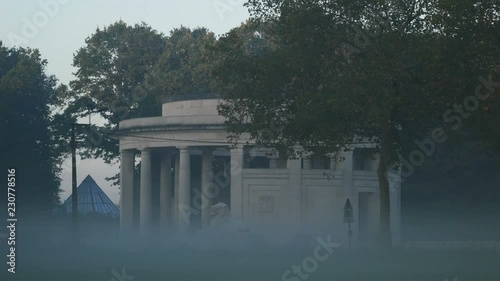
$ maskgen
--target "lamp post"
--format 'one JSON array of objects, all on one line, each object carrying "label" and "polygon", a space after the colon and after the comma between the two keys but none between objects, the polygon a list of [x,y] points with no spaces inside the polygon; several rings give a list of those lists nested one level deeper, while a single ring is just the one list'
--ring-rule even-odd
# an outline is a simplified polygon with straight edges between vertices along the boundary
[{"label": "lamp post", "polygon": [[91,117],[90,106],[88,106],[89,124],[82,124],[75,122],[71,123],[71,137],[70,142],[72,165],[72,227],[73,233],[74,243],[79,244],[80,240],[79,216],[78,211],[78,204],[77,181],[77,174],[76,151],[78,147],[77,138],[77,131],[76,133],[78,127],[89,128],[91,127]]},{"label": "lamp post", "polygon": [[74,239],[74,243],[78,243],[79,239],[79,235],[78,212],[78,198],[77,191],[76,156],[76,136],[75,129],[77,123],[72,123],[71,132],[71,140],[70,144],[71,148],[72,168],[72,223]]},{"label": "lamp post", "polygon": [[76,151],[77,149],[77,133],[76,131],[77,127],[90,127],[90,124],[82,124],[74,122],[71,128],[71,138],[70,145],[71,149],[72,167],[72,224],[73,228],[74,242],[78,244],[80,239],[79,232],[80,231],[79,226],[78,202],[77,183]]},{"label": "lamp post", "polygon": [[343,211],[343,218],[344,222],[348,224],[348,234],[349,244],[349,248],[351,248],[352,234],[351,224],[354,220],[353,215],[353,208],[349,198],[348,198],[345,203]]}]

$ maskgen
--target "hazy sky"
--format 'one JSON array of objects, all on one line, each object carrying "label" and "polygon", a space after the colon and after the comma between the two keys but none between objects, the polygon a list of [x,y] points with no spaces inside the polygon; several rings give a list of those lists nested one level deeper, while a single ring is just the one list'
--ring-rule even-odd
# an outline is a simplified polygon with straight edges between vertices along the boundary
[{"label": "hazy sky", "polygon": [[[6,45],[11,47],[15,45],[39,49],[43,57],[48,60],[47,73],[56,76],[63,83],[67,83],[73,78],[72,74],[75,70],[72,66],[73,54],[84,45],[84,40],[92,34],[97,28],[112,24],[120,19],[129,24],[134,24],[143,21],[155,29],[166,34],[174,28],[182,25],[193,28],[198,27],[206,27],[217,34],[222,34],[237,26],[248,18],[248,12],[243,6],[244,0],[150,0],[146,1],[114,0],[37,0],[14,1],[0,0],[1,5],[0,14],[0,40]],[[118,188],[110,186],[105,177],[111,176],[118,172],[118,166],[111,167],[100,160],[87,160],[78,162],[78,184],[84,179],[86,175],[90,174],[114,202],[119,202]],[[66,161],[64,165],[61,200],[65,200],[69,196],[71,187],[70,161]]]}]

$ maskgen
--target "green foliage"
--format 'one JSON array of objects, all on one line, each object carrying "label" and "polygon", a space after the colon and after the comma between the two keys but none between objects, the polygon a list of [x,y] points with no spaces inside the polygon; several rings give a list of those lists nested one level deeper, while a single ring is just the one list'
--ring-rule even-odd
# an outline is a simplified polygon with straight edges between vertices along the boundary
[{"label": "green foliage", "polygon": [[152,94],[157,98],[157,102],[160,103],[162,98],[183,95],[213,93],[213,84],[209,73],[210,67],[210,62],[208,56],[208,49],[216,43],[215,35],[204,28],[199,28],[192,30],[185,27],[180,27],[171,31],[164,51],[153,70],[155,74],[148,77],[147,83],[153,89]]},{"label": "green foliage", "polygon": [[[458,55],[473,71],[472,76],[482,75],[487,81],[490,74],[493,82],[500,81],[500,66],[499,59],[500,55],[496,47],[500,44],[500,4],[496,1],[473,1],[469,0],[453,1],[444,1],[440,1],[440,7],[444,12],[435,16],[435,20],[439,24],[441,33],[455,40],[455,50]],[[488,99],[480,104],[478,109],[464,123],[462,134],[466,135],[468,140],[477,141],[497,151],[500,151],[500,135],[497,124],[500,120],[500,87],[495,87],[494,91]],[[484,87],[481,91],[485,91]]]},{"label": "green foliage", "polygon": [[108,123],[103,127],[96,127],[84,133],[85,148],[80,153],[85,157],[103,157],[109,164],[118,157],[118,142],[109,137],[116,129],[119,122],[126,119],[161,115],[161,102],[165,97],[214,92],[209,72],[208,48],[216,43],[214,34],[203,28],[191,29],[183,27],[175,29],[167,36],[160,34],[144,23],[130,26],[120,21],[102,29],[98,29],[86,41],[86,45],[77,52],[74,58],[74,66],[79,69],[76,73],[77,79],[71,82],[71,89],[65,92],[66,100],[64,118],[75,118],[84,116],[88,112],[98,112]]},{"label": "green foliage", "polygon": [[122,20],[102,29],[98,28],[91,36],[86,39],[86,45],[76,52],[73,65],[78,68],[75,80],[70,83],[71,89],[67,93],[66,114],[74,117],[83,115],[90,111],[98,112],[108,122],[104,128],[95,128],[86,136],[89,149],[83,151],[83,156],[102,157],[109,163],[118,156],[118,142],[108,137],[121,120],[132,118],[154,116],[160,114],[161,108],[157,103],[155,97],[149,93],[149,89],[144,83],[147,76],[151,74],[151,70],[165,49],[165,37],[144,23],[129,26]]},{"label": "green foliage", "polygon": [[[0,42],[0,100],[1,130],[0,146],[2,150],[1,170],[5,173],[11,168],[16,169],[16,201],[19,215],[48,215],[59,201],[59,191],[60,181],[59,177],[62,152],[58,139],[55,135],[54,121],[50,114],[51,108],[56,102],[56,78],[45,74],[46,61],[41,58],[40,54],[37,50],[18,48],[9,49]],[[7,202],[6,197],[7,193],[5,188],[1,195],[2,202]]]},{"label": "green foliage", "polygon": [[[314,152],[335,152],[353,142],[368,141],[377,144],[376,154],[380,157],[378,172],[381,195],[381,227],[386,236],[389,230],[389,210],[387,173],[392,164],[398,164],[400,157],[415,149],[414,141],[427,137],[436,128],[443,128],[448,134],[456,131],[442,115],[456,104],[463,104],[464,98],[473,94],[478,83],[477,76],[498,71],[498,52],[495,48],[498,36],[498,5],[491,0],[475,4],[471,1],[348,1],[340,0],[319,1],[269,0],[252,0],[247,3],[252,15],[252,21],[246,26],[236,29],[219,39],[215,53],[220,59],[215,65],[214,73],[220,86],[220,93],[227,101],[221,108],[221,113],[228,118],[229,128],[235,137],[247,131],[258,143],[292,150],[299,145]],[[269,27],[267,36],[263,38],[258,51],[248,52],[245,38],[239,34],[246,28],[249,32],[262,25]],[[268,127],[277,127],[270,136]]]}]

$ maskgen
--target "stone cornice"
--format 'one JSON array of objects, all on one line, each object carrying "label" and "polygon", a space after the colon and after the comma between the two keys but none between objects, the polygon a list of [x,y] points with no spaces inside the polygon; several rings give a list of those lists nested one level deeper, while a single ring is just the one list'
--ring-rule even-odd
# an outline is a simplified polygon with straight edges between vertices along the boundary
[{"label": "stone cornice", "polygon": [[227,126],[223,124],[195,124],[191,125],[170,125],[156,126],[146,127],[146,126],[134,128],[121,129],[116,132],[115,136],[118,137],[125,135],[133,134],[138,133],[159,132],[178,131],[186,131],[209,130],[226,130]]}]

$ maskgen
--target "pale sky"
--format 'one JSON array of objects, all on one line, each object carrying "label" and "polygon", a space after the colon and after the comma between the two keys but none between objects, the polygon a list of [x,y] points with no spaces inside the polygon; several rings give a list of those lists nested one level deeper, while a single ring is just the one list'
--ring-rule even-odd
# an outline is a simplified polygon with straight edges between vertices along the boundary
[{"label": "pale sky", "polygon": [[[121,19],[128,24],[132,25],[143,21],[158,31],[167,34],[174,28],[183,25],[191,28],[200,27],[205,27],[217,34],[222,34],[237,26],[248,18],[248,12],[243,6],[244,0],[145,0],[141,1],[121,0],[28,0],[22,1],[0,0],[1,5],[0,14],[0,39],[6,46],[11,47],[15,45],[39,49],[44,59],[48,60],[47,74],[56,76],[60,82],[66,84],[74,78],[72,74],[75,70],[72,66],[73,54],[80,48],[84,46],[84,40],[92,34],[97,28],[109,25]],[[102,160],[86,160],[78,162],[77,180],[78,185],[89,173],[115,203],[119,201],[119,192],[117,187],[113,187],[104,179],[117,173],[119,169],[117,165],[113,166],[106,165]],[[70,194],[71,184],[71,174],[70,163],[68,159],[63,165],[61,198],[63,202]]]}]

